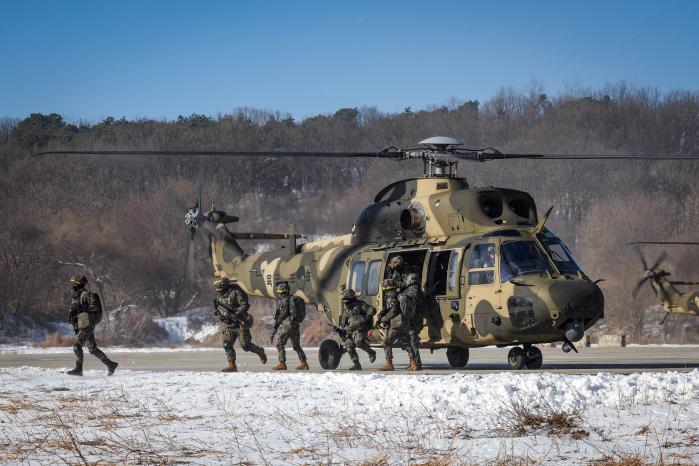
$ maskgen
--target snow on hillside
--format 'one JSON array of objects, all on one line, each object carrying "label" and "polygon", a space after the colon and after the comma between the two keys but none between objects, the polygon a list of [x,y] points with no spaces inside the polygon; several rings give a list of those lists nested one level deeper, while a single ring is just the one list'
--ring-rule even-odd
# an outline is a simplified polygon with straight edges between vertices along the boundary
[{"label": "snow on hillside", "polygon": [[266,464],[355,464],[370,459],[375,464],[406,464],[437,460],[445,464],[480,464],[497,459],[505,464],[521,463],[522,458],[537,464],[582,464],[591,460],[639,456],[654,462],[662,455],[665,462],[697,462],[699,454],[699,371],[680,373],[606,374],[575,376],[548,373],[528,374],[503,373],[482,375],[464,374],[403,376],[399,375],[330,373],[266,373],[206,374],[186,372],[156,373],[121,371],[109,379],[100,371],[87,371],[85,378],[72,378],[54,370],[27,368],[0,369],[0,462],[19,464],[29,462],[168,462],[185,461],[201,464],[261,463]]},{"label": "snow on hillside", "polygon": [[160,343],[167,344],[171,344],[187,342],[202,342],[210,336],[216,334],[220,326],[218,321],[213,318],[210,306],[183,311],[171,317],[158,318],[152,320],[167,332],[168,336],[166,340]]}]

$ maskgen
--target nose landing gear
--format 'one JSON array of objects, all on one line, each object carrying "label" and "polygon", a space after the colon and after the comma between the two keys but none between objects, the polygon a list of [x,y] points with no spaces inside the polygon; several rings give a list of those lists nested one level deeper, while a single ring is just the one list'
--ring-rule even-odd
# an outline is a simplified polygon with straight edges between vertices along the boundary
[{"label": "nose landing gear", "polygon": [[513,370],[529,369],[532,370],[540,369],[543,362],[543,356],[541,350],[535,346],[525,345],[524,348],[516,347],[511,348],[508,354],[508,363]]}]

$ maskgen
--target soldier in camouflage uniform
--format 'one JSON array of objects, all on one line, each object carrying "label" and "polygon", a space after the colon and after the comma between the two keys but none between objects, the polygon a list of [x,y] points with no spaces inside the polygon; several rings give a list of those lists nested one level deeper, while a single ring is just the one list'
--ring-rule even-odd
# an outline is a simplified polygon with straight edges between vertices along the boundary
[{"label": "soldier in camouflage uniform", "polygon": [[409,314],[413,308],[409,307],[402,309],[399,302],[398,295],[398,288],[392,279],[385,279],[382,284],[383,293],[385,300],[385,306],[379,314],[377,320],[380,327],[387,328],[387,332],[383,342],[383,346],[386,360],[385,366],[379,369],[381,371],[394,371],[392,347],[398,343],[408,352],[412,362],[415,359],[407,336],[408,323],[412,315]]},{"label": "soldier in camouflage uniform", "polygon": [[408,268],[402,256],[398,255],[392,257],[388,264],[389,272],[388,278],[392,280],[397,289],[403,289],[405,286],[404,281],[408,274]]},{"label": "soldier in camouflage uniform", "polygon": [[376,312],[375,308],[361,300],[357,299],[356,293],[351,289],[346,289],[342,291],[342,312],[339,323],[343,334],[344,345],[351,360],[354,365],[348,370],[361,370],[361,366],[356,348],[364,350],[369,356],[370,363],[374,362],[376,358],[376,352],[369,347],[367,335],[368,331],[372,326],[372,320]]},{"label": "soldier in camouflage uniform", "polygon": [[88,351],[106,365],[108,370],[108,375],[112,375],[119,364],[110,360],[97,346],[94,334],[95,327],[101,320],[103,312],[100,297],[86,288],[88,282],[85,276],[74,275],[70,279],[70,283],[73,289],[69,318],[77,338],[73,348],[76,358],[76,367],[72,370],[68,371],[67,374],[77,376],[83,376],[83,363],[84,359],[83,346],[87,345]]},{"label": "soldier in camouflage uniform", "polygon": [[276,334],[279,331],[276,347],[278,351],[279,362],[272,370],[287,370],[285,346],[288,340],[291,340],[293,349],[297,354],[301,364],[295,369],[300,370],[309,370],[305,353],[301,347],[300,342],[300,325],[305,317],[305,302],[299,297],[291,295],[288,282],[281,282],[277,284],[276,291],[279,299],[274,319],[275,323],[274,328],[271,334],[271,343],[273,343]]},{"label": "soldier in camouflage uniform", "polygon": [[264,349],[252,343],[250,329],[253,324],[253,318],[248,312],[250,307],[247,294],[242,290],[238,284],[233,282],[226,277],[222,277],[214,281],[214,285],[218,294],[214,301],[214,313],[225,325],[223,332],[223,345],[229,365],[220,372],[237,372],[236,355],[234,348],[235,341],[239,338],[242,350],[257,354],[262,364],[266,364],[267,358]]},{"label": "soldier in camouflage uniform", "polygon": [[422,370],[421,360],[419,351],[420,347],[420,333],[424,326],[424,319],[426,315],[426,308],[424,295],[418,283],[419,280],[417,274],[411,272],[406,278],[404,283],[406,287],[398,296],[399,303],[402,309],[412,309],[406,313],[412,315],[407,324],[408,341],[412,356],[408,370],[413,371],[417,371]]}]

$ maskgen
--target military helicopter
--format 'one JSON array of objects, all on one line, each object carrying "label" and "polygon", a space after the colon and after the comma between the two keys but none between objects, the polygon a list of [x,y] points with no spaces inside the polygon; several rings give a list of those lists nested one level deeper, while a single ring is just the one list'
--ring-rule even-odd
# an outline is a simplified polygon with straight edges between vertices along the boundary
[{"label": "military helicopter", "polygon": [[699,292],[687,292],[683,293],[677,289],[677,286],[688,286],[699,285],[699,281],[684,281],[670,280],[668,277],[672,274],[658,267],[668,258],[664,251],[650,268],[638,245],[646,244],[663,245],[699,245],[697,242],[660,242],[634,242],[629,244],[635,245],[641,261],[644,268],[643,277],[634,289],[632,294],[634,298],[647,281],[664,308],[665,316],[661,322],[662,325],[670,314],[682,314],[686,315],[699,316]]},{"label": "military helicopter", "polygon": [[[467,150],[459,139],[440,136],[424,139],[416,149],[389,148],[374,152],[130,151],[55,151],[38,154],[177,156],[215,156],[349,158],[363,157],[393,160],[419,159],[423,162],[424,176],[395,182],[379,191],[370,205],[360,212],[351,232],[341,236],[302,243],[292,224],[287,233],[235,233],[227,228],[239,218],[216,209],[202,212],[200,199],[185,213],[185,224],[193,238],[200,229],[207,231],[215,276],[234,278],[249,295],[275,299],[275,285],[287,280],[293,293],[317,309],[332,323],[338,323],[342,308],[340,290],[344,287],[352,288],[360,298],[380,309],[384,302],[380,282],[388,275],[387,264],[394,256],[402,256],[409,270],[417,274],[434,312],[421,333],[421,348],[444,349],[450,366],[462,368],[468,363],[469,349],[488,346],[511,347],[507,360],[511,369],[540,369],[543,355],[535,344],[563,341],[563,352],[570,352],[588,329],[604,316],[604,298],[601,289],[582,269],[566,244],[545,226],[552,209],[540,218],[533,197],[524,191],[495,187],[473,187],[457,173],[457,163],[520,159],[551,160],[610,159],[695,160],[699,157],[614,155],[505,154],[491,148]],[[247,254],[238,242],[243,239],[287,239],[289,244],[276,250]],[[322,342],[319,355],[322,368],[336,369],[343,351],[333,339]],[[385,333],[381,329],[370,334],[371,344],[380,345]]]}]

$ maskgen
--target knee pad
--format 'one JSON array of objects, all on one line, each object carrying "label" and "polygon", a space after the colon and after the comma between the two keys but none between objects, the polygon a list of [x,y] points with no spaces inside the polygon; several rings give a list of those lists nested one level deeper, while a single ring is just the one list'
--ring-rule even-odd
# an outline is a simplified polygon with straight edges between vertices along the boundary
[{"label": "knee pad", "polygon": [[97,347],[94,345],[88,345],[88,350],[90,354],[96,354],[97,352]]},{"label": "knee pad", "polygon": [[82,346],[77,343],[76,342],[73,346],[73,349],[74,353],[81,353],[82,351]]},{"label": "knee pad", "polygon": [[227,341],[223,343],[223,347],[226,352],[231,351],[233,348],[233,344],[231,344],[231,343]]}]

